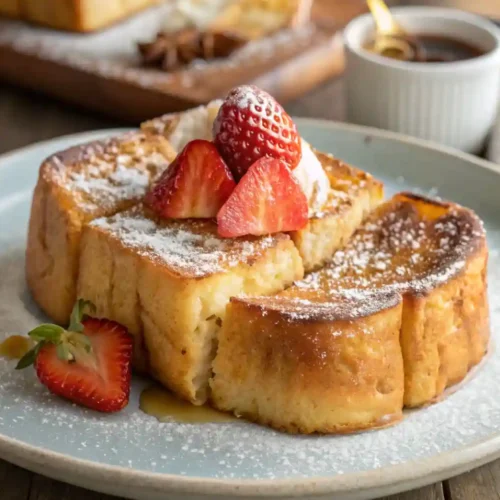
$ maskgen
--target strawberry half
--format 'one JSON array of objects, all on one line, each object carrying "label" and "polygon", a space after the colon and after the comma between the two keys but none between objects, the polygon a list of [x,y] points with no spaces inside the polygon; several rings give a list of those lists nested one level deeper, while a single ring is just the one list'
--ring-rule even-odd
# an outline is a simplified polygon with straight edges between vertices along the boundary
[{"label": "strawberry half", "polygon": [[223,237],[236,237],[246,235],[260,235],[297,230],[303,228],[308,222],[308,203],[305,195],[289,168],[282,161],[264,156],[250,167],[218,214],[217,218],[219,235]]},{"label": "strawberry half", "polygon": [[189,142],[164,173],[146,196],[145,202],[159,216],[167,218],[214,218],[233,190],[236,184],[229,169],[220,155],[213,143],[205,140],[196,140]]},{"label": "strawberry half", "polygon": [[243,176],[250,166],[261,157],[268,156],[280,159],[292,170],[297,166],[301,158],[301,141],[294,122],[277,101],[267,93],[255,86],[249,85],[242,85],[231,90],[222,105],[214,122],[213,131],[214,143],[237,179]]},{"label": "strawberry half", "polygon": [[79,299],[73,311],[70,327],[66,330],[56,325],[41,325],[30,332],[29,336],[37,342],[36,346],[21,359],[16,368],[21,369],[34,364],[38,378],[51,392],[83,406],[102,412],[116,412],[128,405],[131,379],[131,360],[133,345],[133,340],[125,327],[113,321],[88,317],[83,318],[85,308],[91,304]]}]

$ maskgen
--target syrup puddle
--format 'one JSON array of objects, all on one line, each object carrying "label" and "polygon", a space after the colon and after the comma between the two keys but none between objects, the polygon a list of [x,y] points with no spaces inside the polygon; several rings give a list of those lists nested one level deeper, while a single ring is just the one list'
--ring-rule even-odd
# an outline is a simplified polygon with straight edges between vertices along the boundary
[{"label": "syrup puddle", "polygon": [[197,406],[185,401],[180,400],[166,390],[158,386],[154,385],[143,390],[140,397],[140,408],[143,412],[156,418],[161,422],[174,421],[180,423],[198,424],[203,423],[224,423],[233,422],[239,419],[230,414],[216,410],[206,405],[202,406]]},{"label": "syrup puddle", "polygon": [[18,335],[14,335],[5,339],[0,345],[0,357],[6,358],[10,360],[20,359],[29,351],[32,346],[32,343],[28,337]]}]

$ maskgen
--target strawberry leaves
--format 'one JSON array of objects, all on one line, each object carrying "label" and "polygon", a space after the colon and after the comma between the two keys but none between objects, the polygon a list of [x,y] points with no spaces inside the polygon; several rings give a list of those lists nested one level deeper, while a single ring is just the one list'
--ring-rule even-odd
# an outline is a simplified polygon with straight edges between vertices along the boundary
[{"label": "strawberry leaves", "polygon": [[15,368],[16,370],[20,370],[28,367],[34,364],[40,350],[43,347],[44,343],[38,343],[34,348],[30,350],[20,359]]},{"label": "strawberry leaves", "polygon": [[86,315],[88,309],[91,313],[95,313],[95,306],[89,301],[80,298],[76,303],[71,314],[69,328],[66,330],[60,326],[53,324],[43,324],[38,326],[29,332],[28,335],[36,344],[34,348],[27,352],[19,361],[16,366],[16,370],[20,370],[25,368],[34,364],[40,350],[47,344],[52,344],[56,346],[58,356],[61,360],[69,362],[74,361],[74,356],[71,351],[76,347],[82,347],[89,354],[93,348],[90,340],[87,336],[83,334],[83,326],[82,322]]},{"label": "strawberry leaves", "polygon": [[72,311],[70,318],[70,324],[67,330],[74,332],[83,332],[83,326],[82,321],[85,315],[85,310],[88,309],[91,314],[95,314],[96,308],[94,304],[90,301],[82,299],[79,299],[76,303]]}]

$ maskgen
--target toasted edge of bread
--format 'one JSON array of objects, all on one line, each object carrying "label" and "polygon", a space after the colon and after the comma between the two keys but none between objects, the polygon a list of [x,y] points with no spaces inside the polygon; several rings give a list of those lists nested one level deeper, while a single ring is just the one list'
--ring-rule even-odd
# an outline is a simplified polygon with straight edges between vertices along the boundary
[{"label": "toasted edge of bread", "polygon": [[356,321],[314,319],[284,315],[277,309],[264,307],[245,299],[233,299],[228,307],[226,319],[219,337],[218,351],[213,367],[214,375],[211,381],[211,402],[215,407],[289,433],[346,433],[369,428],[383,427],[402,419],[404,380],[402,355],[399,345],[402,303],[397,295],[391,298],[387,308],[360,318]]}]

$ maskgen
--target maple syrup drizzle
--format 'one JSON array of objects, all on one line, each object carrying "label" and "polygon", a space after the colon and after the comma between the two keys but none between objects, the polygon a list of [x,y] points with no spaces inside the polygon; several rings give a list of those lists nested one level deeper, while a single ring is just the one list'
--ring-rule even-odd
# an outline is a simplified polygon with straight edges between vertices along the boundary
[{"label": "maple syrup drizzle", "polygon": [[0,356],[11,360],[18,359],[22,358],[29,350],[32,346],[30,339],[26,337],[17,335],[13,335],[5,339],[0,345]]},{"label": "maple syrup drizzle", "polygon": [[221,412],[206,405],[201,406],[197,406],[185,401],[179,399],[166,390],[158,386],[154,385],[143,390],[140,397],[140,409],[145,413],[155,417],[161,422],[169,421],[173,420],[180,423],[200,424],[201,423],[220,423],[235,422],[237,418],[228,413]]}]

